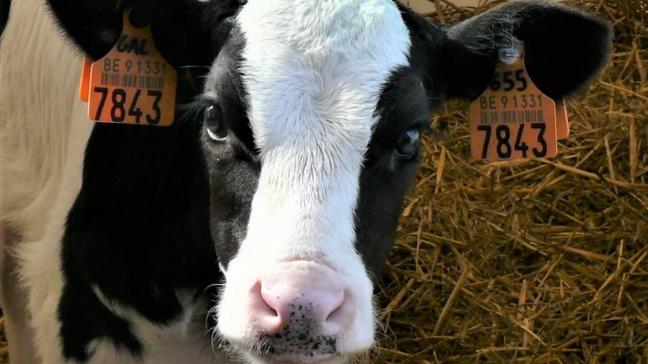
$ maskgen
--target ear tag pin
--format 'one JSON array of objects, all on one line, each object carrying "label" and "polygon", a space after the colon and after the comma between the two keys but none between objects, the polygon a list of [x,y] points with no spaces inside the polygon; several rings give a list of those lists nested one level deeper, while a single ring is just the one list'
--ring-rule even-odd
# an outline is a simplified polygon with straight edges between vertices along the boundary
[{"label": "ear tag pin", "polygon": [[514,160],[536,158],[551,158],[557,156],[556,103],[540,91],[530,78],[524,63],[524,53],[516,48],[512,47],[500,50],[498,63],[491,83],[478,98],[471,102],[469,110],[471,145],[471,154],[474,159],[491,161],[500,160]]},{"label": "ear tag pin", "polygon": [[92,120],[100,122],[163,126],[170,126],[174,121],[177,80],[177,71],[163,57],[156,48],[150,26],[136,28],[130,21],[131,10],[124,11],[122,32],[118,40],[109,53],[99,60],[92,62],[85,60],[80,89],[80,99],[89,101],[88,108],[88,117]]}]

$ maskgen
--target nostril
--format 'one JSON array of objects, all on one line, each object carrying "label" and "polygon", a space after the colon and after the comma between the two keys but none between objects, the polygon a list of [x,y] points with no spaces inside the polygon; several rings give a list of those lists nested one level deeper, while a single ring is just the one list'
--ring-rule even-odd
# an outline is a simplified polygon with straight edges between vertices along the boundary
[{"label": "nostril", "polygon": [[272,299],[271,295],[263,289],[261,282],[257,282],[252,288],[250,293],[252,297],[251,315],[257,329],[264,334],[272,334],[278,332],[283,328],[285,321],[280,312],[280,309],[277,305],[277,301]]},{"label": "nostril", "polygon": [[280,316],[279,312],[280,310],[280,296],[278,296],[272,292],[267,290],[267,288],[263,286],[259,282],[259,293],[258,293],[265,308],[268,313],[274,316]]},{"label": "nostril", "polygon": [[353,318],[353,308],[349,298],[345,292],[341,291],[334,300],[328,301],[333,304],[328,306],[329,310],[328,310],[324,320],[321,324],[322,326],[322,334],[327,335],[337,335],[344,331],[350,324]]},{"label": "nostril", "polygon": [[341,313],[342,315],[342,309],[346,300],[346,295],[344,291],[339,291],[334,295],[329,303],[328,309],[328,313],[325,317],[325,322],[330,321],[334,321],[338,318]]},{"label": "nostril", "polygon": [[273,308],[268,304],[266,300],[262,299],[262,302],[265,309],[265,313],[270,316],[280,317],[278,311]]},{"label": "nostril", "polygon": [[342,313],[342,305],[340,305],[340,306],[336,308],[326,317],[325,322],[336,322],[340,320]]}]

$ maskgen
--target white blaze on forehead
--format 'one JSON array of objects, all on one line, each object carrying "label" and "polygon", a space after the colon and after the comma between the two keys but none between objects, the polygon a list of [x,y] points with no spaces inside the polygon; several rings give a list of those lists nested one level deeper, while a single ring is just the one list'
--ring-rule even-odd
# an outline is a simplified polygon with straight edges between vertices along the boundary
[{"label": "white blaze on forehead", "polygon": [[270,254],[299,256],[331,252],[331,248],[351,250],[353,241],[353,213],[358,192],[359,176],[364,155],[376,117],[376,108],[382,89],[393,70],[406,64],[410,45],[409,33],[394,2],[390,0],[250,0],[238,16],[239,25],[246,41],[243,52],[241,69],[249,103],[249,117],[256,144],[261,153],[262,169],[258,189],[253,202],[245,250],[258,243],[265,255]]},{"label": "white blaze on forehead", "polygon": [[227,266],[226,283],[218,309],[219,331],[228,339],[240,342],[250,338],[252,325],[242,303],[248,299],[251,287],[277,266],[277,262],[290,259],[315,259],[328,265],[338,273],[340,282],[357,312],[343,335],[337,339],[337,350],[342,353],[365,350],[373,343],[374,317],[372,302],[372,286],[360,257],[355,250],[354,215],[364,154],[371,137],[372,128],[377,121],[376,110],[381,92],[393,71],[407,64],[410,45],[409,33],[393,0],[249,0],[238,15],[238,25],[245,39],[241,68],[242,80],[248,99],[248,115],[261,160],[261,172],[252,204],[246,239],[242,243],[236,256]]}]

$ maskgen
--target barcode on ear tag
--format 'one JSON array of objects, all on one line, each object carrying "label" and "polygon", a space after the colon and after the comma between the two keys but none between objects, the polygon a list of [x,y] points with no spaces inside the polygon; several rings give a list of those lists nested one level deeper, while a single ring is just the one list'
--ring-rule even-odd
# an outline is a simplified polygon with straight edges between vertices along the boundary
[{"label": "barcode on ear tag", "polygon": [[177,72],[163,57],[156,48],[150,27],[135,28],[129,21],[130,10],[124,13],[124,22],[123,29],[118,41],[106,56],[92,63],[88,91],[89,96],[88,115],[91,120],[102,122],[162,126],[172,125],[174,118],[177,81]]},{"label": "barcode on ear tag", "polygon": [[522,51],[517,59],[498,63],[492,82],[478,98],[471,102],[469,111],[471,142],[471,154],[474,159],[491,161],[502,160],[514,160],[536,158],[551,158],[557,155],[556,105],[554,101],[539,90],[529,77],[524,64],[524,55]]}]

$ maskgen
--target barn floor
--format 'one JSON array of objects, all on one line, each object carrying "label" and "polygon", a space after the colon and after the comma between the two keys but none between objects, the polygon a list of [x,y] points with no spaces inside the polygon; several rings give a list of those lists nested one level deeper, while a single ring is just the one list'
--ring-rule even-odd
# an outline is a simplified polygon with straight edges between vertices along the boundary
[{"label": "barn floor", "polygon": [[[572,0],[568,2],[613,21],[615,28],[614,50],[610,65],[589,90],[568,102],[573,135],[561,144],[558,159],[486,164],[470,160],[465,103],[450,103],[433,120],[434,126],[445,131],[445,137],[426,138],[418,183],[406,202],[398,240],[378,296],[385,310],[381,313],[380,347],[365,362],[388,363],[513,363],[648,363],[648,0]],[[500,1],[490,1],[478,8],[459,8],[444,0],[435,0],[441,11],[428,14],[443,23],[466,17]],[[6,350],[0,347],[0,363],[6,362]],[[0,335],[0,346],[4,344],[4,335]]]}]

